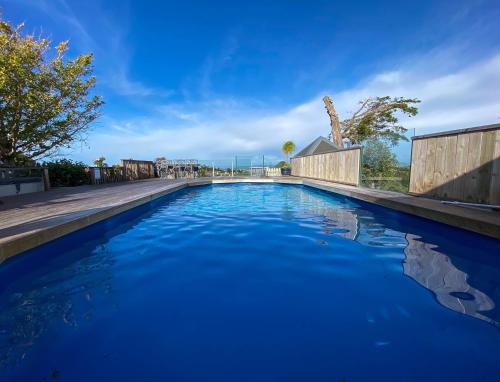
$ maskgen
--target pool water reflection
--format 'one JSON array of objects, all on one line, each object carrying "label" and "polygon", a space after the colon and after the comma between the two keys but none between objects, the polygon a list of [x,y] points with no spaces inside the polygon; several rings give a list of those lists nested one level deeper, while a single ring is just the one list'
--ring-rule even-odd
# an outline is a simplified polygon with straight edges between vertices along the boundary
[{"label": "pool water reflection", "polygon": [[184,190],[55,241],[6,262],[0,268],[0,381],[22,381],[58,378],[71,381],[144,380],[189,380],[246,381],[256,380],[317,381],[396,380],[417,381],[468,380],[497,381],[499,376],[500,332],[500,261],[499,241],[303,186],[260,184],[203,186]]}]

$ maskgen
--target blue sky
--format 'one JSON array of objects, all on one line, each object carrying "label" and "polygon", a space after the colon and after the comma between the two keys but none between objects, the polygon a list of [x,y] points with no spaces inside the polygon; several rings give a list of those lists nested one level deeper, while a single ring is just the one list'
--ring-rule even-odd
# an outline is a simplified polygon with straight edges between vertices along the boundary
[{"label": "blue sky", "polygon": [[[326,93],[332,96],[341,117],[347,117],[360,99],[369,96],[394,96],[417,97],[422,100],[420,115],[403,123],[419,134],[500,122],[500,2],[496,1],[278,1],[226,2],[222,1],[176,2],[143,0],[138,1],[0,0],[4,18],[15,23],[25,22],[25,31],[48,35],[55,42],[69,38],[72,55],[90,51],[95,53],[96,92],[104,96],[103,115],[94,125],[85,145],[77,145],[66,154],[89,163],[101,154],[114,164],[121,158],[151,159],[157,156],[175,158],[222,159],[237,154],[263,154],[279,158],[282,141],[293,139],[299,148],[318,136],[329,134],[329,121],[320,98]],[[402,161],[408,161],[410,145],[405,143],[395,150]]]}]

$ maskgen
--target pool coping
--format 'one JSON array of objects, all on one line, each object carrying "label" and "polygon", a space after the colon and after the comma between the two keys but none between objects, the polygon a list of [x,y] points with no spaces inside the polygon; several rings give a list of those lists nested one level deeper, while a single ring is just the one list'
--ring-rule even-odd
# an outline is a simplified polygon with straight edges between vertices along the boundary
[{"label": "pool coping", "polygon": [[17,233],[13,229],[11,235],[0,237],[0,263],[11,257],[96,223],[184,188],[212,184],[249,183],[271,183],[304,185],[353,198],[456,227],[464,229],[495,238],[500,239],[500,213],[488,212],[477,209],[442,204],[441,201],[392,192],[368,189],[345,185],[313,179],[293,177],[255,178],[204,178],[165,182],[158,181],[158,188],[152,192],[145,193],[136,197],[132,196],[127,200],[93,209],[72,212],[58,222],[37,229],[21,231]]}]

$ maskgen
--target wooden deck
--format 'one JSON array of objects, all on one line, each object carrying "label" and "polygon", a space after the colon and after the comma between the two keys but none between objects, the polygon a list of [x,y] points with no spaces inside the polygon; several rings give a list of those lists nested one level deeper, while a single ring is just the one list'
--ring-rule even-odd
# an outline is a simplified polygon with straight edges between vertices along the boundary
[{"label": "wooden deck", "polygon": [[334,192],[466,229],[500,239],[500,213],[496,212],[448,205],[444,205],[438,201],[391,192],[372,190],[337,184],[329,182],[294,177],[260,178],[233,178],[182,180],[182,181],[153,179],[104,185],[55,189],[47,192],[0,198],[0,262],[12,256],[64,235],[185,187],[213,183],[252,182],[272,182],[302,184]]}]

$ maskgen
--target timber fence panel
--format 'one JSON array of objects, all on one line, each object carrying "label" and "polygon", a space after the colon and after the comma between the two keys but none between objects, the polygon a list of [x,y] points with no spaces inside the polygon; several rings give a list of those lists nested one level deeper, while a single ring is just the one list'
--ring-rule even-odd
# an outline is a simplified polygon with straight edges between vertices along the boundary
[{"label": "timber fence panel", "polygon": [[145,179],[154,177],[154,162],[150,161],[134,160],[121,160],[122,167],[123,167],[125,172],[125,176],[127,180],[134,180]]},{"label": "timber fence panel", "polygon": [[301,177],[317,179],[358,186],[360,175],[360,163],[361,147],[355,147],[329,153],[312,155],[292,158],[292,175]]},{"label": "timber fence panel", "polygon": [[410,182],[409,193],[445,199],[477,203],[500,204],[500,124],[495,124],[474,128],[450,131],[442,133],[413,137]]}]

